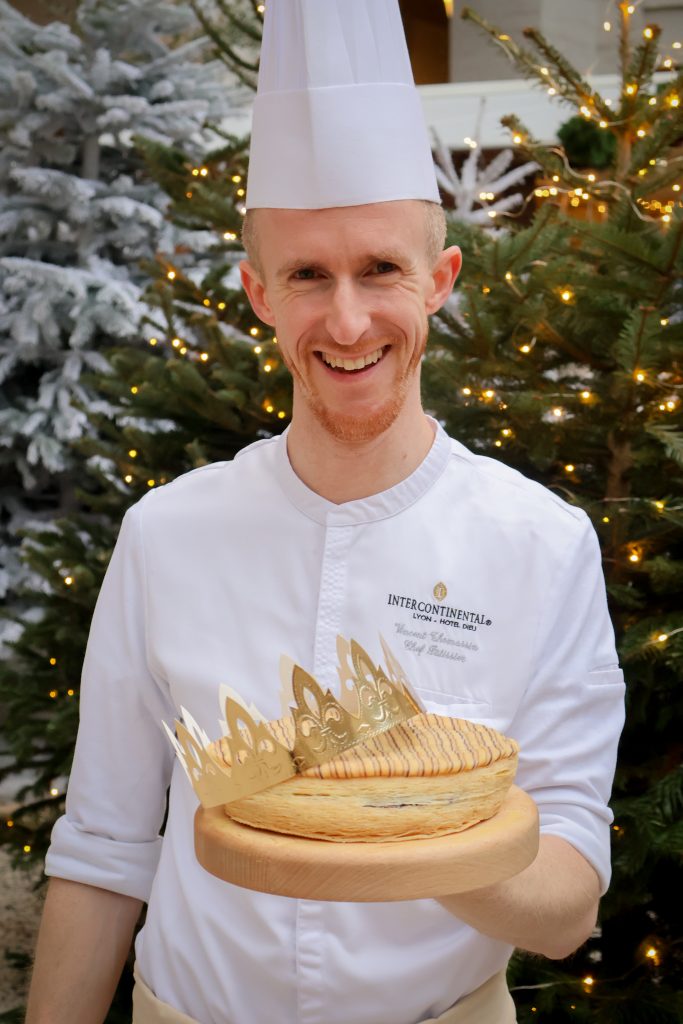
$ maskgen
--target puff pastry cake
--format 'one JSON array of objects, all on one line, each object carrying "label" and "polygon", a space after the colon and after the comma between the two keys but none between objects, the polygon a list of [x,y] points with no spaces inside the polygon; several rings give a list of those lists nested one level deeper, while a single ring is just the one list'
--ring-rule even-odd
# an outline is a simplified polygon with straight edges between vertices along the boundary
[{"label": "puff pastry cake", "polygon": [[[519,745],[490,727],[464,720],[425,713],[414,717],[392,729],[282,783],[224,806],[226,814],[237,821],[259,829],[336,842],[371,842],[428,838],[459,832],[496,814],[516,774]],[[269,723],[275,738],[291,746],[293,729],[291,718]],[[219,763],[230,764],[227,741],[220,739],[208,748]]]}]

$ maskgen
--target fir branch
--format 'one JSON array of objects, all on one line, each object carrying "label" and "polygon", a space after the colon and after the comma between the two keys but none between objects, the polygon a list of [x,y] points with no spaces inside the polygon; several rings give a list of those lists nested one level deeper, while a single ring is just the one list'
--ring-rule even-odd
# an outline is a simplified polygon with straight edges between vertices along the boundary
[{"label": "fir branch", "polygon": [[657,439],[664,447],[668,456],[678,463],[679,465],[683,466],[683,432],[678,431],[675,425],[663,424],[651,424],[645,427],[646,432]]},{"label": "fir branch", "polygon": [[537,28],[524,28],[523,35],[532,41],[548,62],[554,66],[559,77],[564,79],[575,92],[574,104],[578,109],[588,101],[592,103],[596,110],[605,118],[613,116],[613,112],[600,95],[596,93],[575,67],[553,46],[549,43]]}]

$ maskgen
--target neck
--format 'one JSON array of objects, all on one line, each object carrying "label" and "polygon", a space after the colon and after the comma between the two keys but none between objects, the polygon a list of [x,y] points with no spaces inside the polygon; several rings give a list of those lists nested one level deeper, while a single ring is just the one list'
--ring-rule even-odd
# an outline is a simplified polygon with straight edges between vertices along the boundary
[{"label": "neck", "polygon": [[287,446],[290,462],[296,474],[310,489],[335,504],[361,499],[388,489],[404,480],[417,469],[428,453],[434,440],[434,427],[424,413],[418,400],[412,408],[407,403],[391,427],[377,437],[369,441],[353,443],[338,440],[322,429],[308,409],[294,408]]}]

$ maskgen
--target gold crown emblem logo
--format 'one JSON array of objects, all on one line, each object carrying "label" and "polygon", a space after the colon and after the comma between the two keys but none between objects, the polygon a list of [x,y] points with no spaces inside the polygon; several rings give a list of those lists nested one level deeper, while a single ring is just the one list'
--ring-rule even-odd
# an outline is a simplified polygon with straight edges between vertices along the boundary
[{"label": "gold crown emblem logo", "polygon": [[[337,699],[329,689],[324,692],[316,680],[302,668],[283,658],[281,664],[284,683],[291,689],[294,705],[288,708],[289,717],[269,724],[253,705],[248,707],[235,692],[225,687],[223,739],[214,745],[185,708],[181,708],[183,721],[175,721],[175,735],[164,722],[164,728],[202,805],[207,808],[229,803],[275,785],[309,768],[330,760],[344,751],[405,721],[423,710],[411,691],[404,671],[381,637],[386,666],[374,665],[368,654],[356,641],[337,637],[341,697]],[[277,736],[290,738],[292,742],[282,742]]]}]

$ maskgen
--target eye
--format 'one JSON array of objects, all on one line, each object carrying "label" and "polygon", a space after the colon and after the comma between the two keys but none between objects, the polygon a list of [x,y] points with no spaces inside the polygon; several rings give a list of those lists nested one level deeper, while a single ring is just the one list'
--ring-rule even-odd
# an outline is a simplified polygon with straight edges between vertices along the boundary
[{"label": "eye", "polygon": [[388,261],[378,261],[374,266],[377,273],[380,274],[386,274],[391,273],[397,270],[398,268],[396,265]]},{"label": "eye", "polygon": [[292,275],[293,279],[303,281],[312,280],[316,277],[316,272],[311,266],[297,269]]}]

